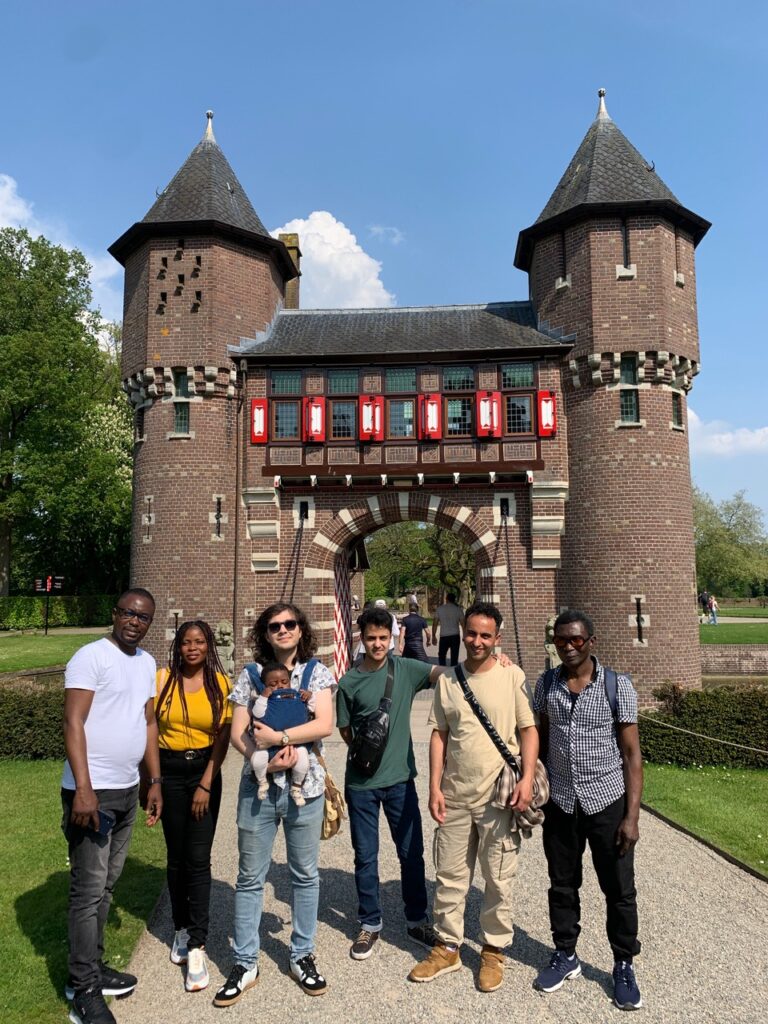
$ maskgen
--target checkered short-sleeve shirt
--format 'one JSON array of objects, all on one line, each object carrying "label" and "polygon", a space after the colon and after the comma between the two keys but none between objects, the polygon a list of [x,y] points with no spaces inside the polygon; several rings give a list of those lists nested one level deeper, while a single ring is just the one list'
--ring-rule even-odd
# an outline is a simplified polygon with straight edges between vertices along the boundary
[{"label": "checkered short-sleeve shirt", "polygon": [[[556,670],[549,689],[545,693],[545,673],[540,676],[535,687],[534,712],[547,714],[549,722],[549,742],[547,760],[552,800],[566,813],[573,813],[577,803],[588,815],[597,813],[621,797],[625,791],[622,759],[616,736],[616,726],[605,689],[605,672],[598,659],[593,657],[596,669],[595,676],[573,703],[561,667]],[[628,676],[619,674],[617,678],[617,723],[637,723],[637,695]]]}]

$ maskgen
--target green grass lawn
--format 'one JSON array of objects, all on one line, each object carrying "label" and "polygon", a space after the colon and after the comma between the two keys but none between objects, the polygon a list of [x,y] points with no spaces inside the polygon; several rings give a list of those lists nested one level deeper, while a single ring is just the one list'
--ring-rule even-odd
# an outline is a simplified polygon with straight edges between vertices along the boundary
[{"label": "green grass lawn", "polygon": [[745,618],[768,618],[768,608],[764,608],[752,606],[739,606],[737,607],[721,607],[718,613],[721,616]]},{"label": "green grass lawn", "polygon": [[0,672],[11,672],[34,668],[43,668],[65,664],[80,647],[108,633],[107,627],[93,629],[93,633],[73,634],[58,634],[51,632],[47,637],[43,634],[22,634],[0,637]]},{"label": "green grass lawn", "polygon": [[673,765],[645,764],[644,770],[645,779],[643,801],[669,818],[768,877],[768,770],[753,770],[707,766],[687,768]]},{"label": "green grass lawn", "polygon": [[768,644],[768,623],[721,623],[716,626],[707,624],[700,625],[700,643],[705,644]]},{"label": "green grass lawn", "polygon": [[[60,1024],[68,1016],[63,991],[67,973],[67,900],[68,884],[67,847],[60,828],[62,815],[59,788],[62,767],[59,762],[4,762],[0,763],[0,814],[5,825],[0,832],[0,855],[5,881],[0,890],[0,947],[3,951],[3,969],[0,973],[0,1003],[3,1024]],[[143,814],[140,810],[129,855],[117,888],[107,928],[106,957],[118,968],[127,963],[164,884],[165,847],[160,827],[150,830],[143,825]]]}]

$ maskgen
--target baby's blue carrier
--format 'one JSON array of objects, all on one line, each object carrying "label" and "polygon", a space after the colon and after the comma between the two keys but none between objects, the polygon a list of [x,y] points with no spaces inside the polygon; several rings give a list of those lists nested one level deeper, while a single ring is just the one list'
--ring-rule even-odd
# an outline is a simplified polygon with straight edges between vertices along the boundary
[{"label": "baby's blue carrier", "polygon": [[[309,712],[306,704],[299,694],[308,689],[310,680],[318,659],[312,657],[306,664],[303,671],[299,691],[289,687],[274,690],[267,700],[267,707],[264,717],[258,721],[281,733],[291,728],[305,724],[309,721]],[[244,665],[253,686],[259,694],[263,694],[264,686],[257,663],[249,663]],[[273,757],[282,747],[276,746],[269,749],[269,757]],[[313,742],[299,744],[308,750],[312,748]],[[252,715],[252,702],[248,707]],[[253,733],[252,724],[248,732]]]}]

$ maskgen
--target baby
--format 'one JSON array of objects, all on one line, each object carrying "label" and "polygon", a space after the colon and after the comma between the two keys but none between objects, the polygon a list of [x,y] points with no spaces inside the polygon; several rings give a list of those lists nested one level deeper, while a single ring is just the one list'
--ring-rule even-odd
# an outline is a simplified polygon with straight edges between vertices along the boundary
[{"label": "baby", "polygon": [[[260,721],[279,732],[306,722],[315,709],[315,693],[307,690],[299,691],[292,690],[290,686],[290,671],[280,663],[270,662],[260,670],[262,688],[253,705],[251,713],[252,719]],[[301,789],[309,767],[308,749],[310,745],[295,745],[298,761],[290,772],[290,797],[298,807],[304,806],[305,802]],[[263,800],[268,794],[267,766],[275,750],[256,750],[251,756],[250,763],[258,784],[257,796]]]}]

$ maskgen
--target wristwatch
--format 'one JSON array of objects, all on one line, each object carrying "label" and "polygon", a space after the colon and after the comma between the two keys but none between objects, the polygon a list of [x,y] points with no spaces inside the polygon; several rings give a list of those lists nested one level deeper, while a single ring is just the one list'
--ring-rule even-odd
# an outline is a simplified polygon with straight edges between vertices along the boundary
[{"label": "wristwatch", "polygon": [[281,736],[281,745],[283,746],[290,745],[291,741],[287,733],[284,731]]}]

